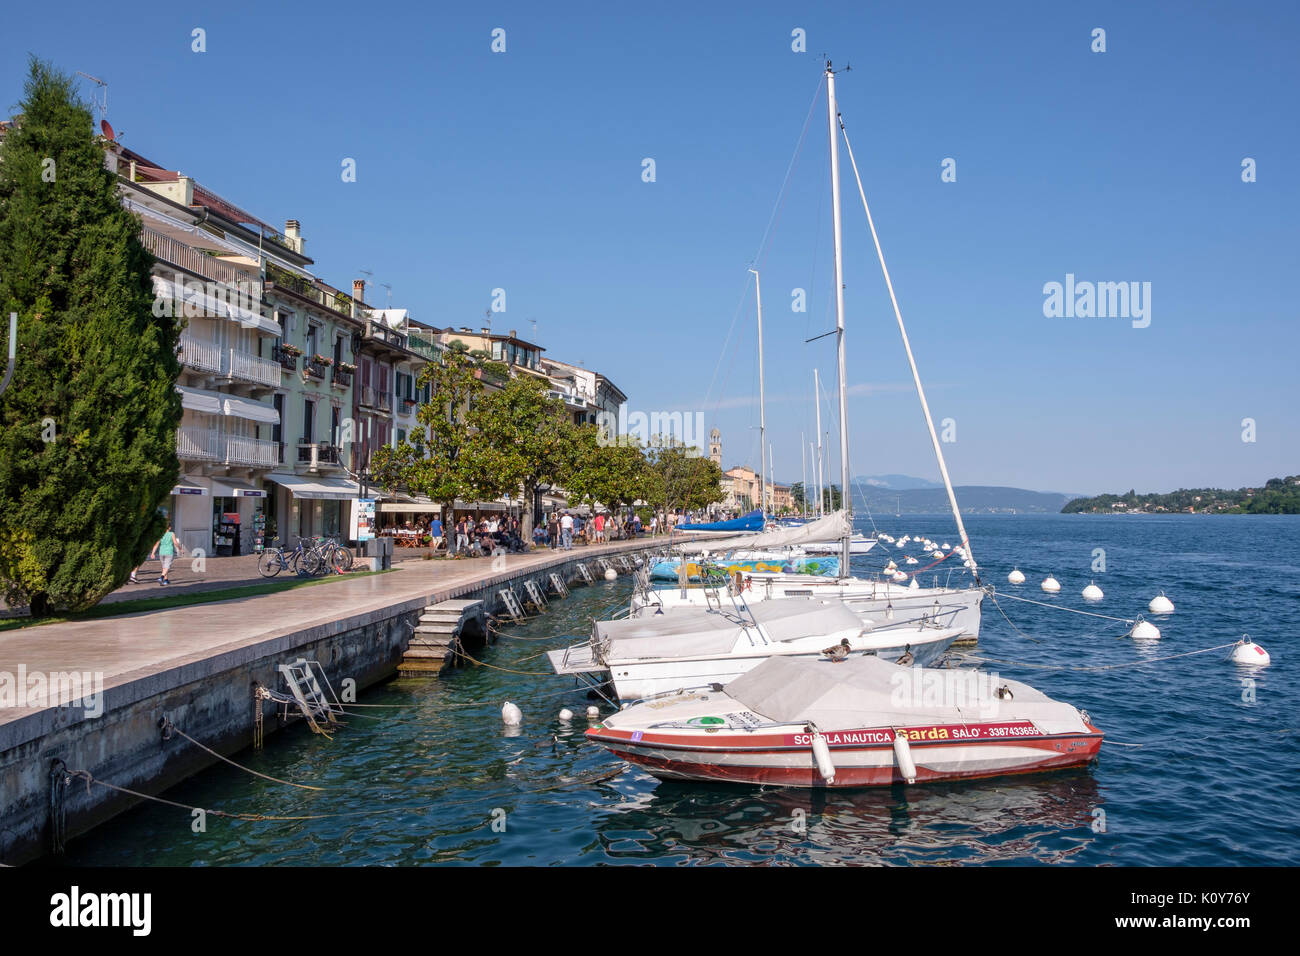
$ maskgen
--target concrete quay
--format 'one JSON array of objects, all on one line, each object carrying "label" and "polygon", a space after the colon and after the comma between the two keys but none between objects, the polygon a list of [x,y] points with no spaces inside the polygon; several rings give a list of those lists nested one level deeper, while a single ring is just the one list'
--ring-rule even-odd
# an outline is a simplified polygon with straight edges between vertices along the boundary
[{"label": "concrete quay", "polygon": [[[551,572],[571,584],[579,580],[578,562],[664,547],[664,537],[484,559],[404,561],[391,572],[246,598],[99,619],[35,626],[0,634],[0,680],[16,681],[18,674],[46,675],[52,686],[0,709],[0,864],[21,865],[50,851],[54,837],[69,840],[138,803],[138,798],[79,782],[56,791],[55,760],[119,786],[154,796],[217,761],[194,744],[161,729],[166,722],[225,756],[250,746],[259,710],[266,733],[278,728],[275,703],[253,697],[256,686],[284,691],[279,666],[301,658],[318,661],[336,690],[343,678],[351,678],[359,690],[395,675],[427,607],[456,598],[481,598],[490,612],[502,609],[497,590],[532,580],[544,588]],[[95,708],[60,698],[53,682],[59,674],[87,674],[86,690],[103,690]],[[57,834],[52,827],[52,805],[60,802],[62,824]]]}]

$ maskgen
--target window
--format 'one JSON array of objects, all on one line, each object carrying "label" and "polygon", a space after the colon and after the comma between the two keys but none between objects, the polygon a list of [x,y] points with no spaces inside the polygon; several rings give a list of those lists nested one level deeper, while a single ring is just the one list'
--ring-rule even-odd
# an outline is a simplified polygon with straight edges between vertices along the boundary
[{"label": "window", "polygon": [[339,432],[340,428],[340,408],[337,406],[332,406],[331,413],[331,428],[329,438],[329,443],[333,445],[341,445]]},{"label": "window", "polygon": [[312,444],[314,441],[314,420],[315,402],[309,399],[304,399],[304,416],[302,444]]},{"label": "window", "polygon": [[498,361],[502,360],[502,343],[498,341],[494,341],[492,344],[492,359]]},{"label": "window", "polygon": [[312,356],[318,353],[318,335],[319,327],[314,324],[309,324],[307,334],[305,352],[308,359]]},{"label": "window", "polygon": [[336,368],[343,362],[343,336],[339,333],[335,338],[334,348],[333,352],[334,366]]},{"label": "window", "polygon": [[285,342],[289,341],[290,334],[294,331],[294,324],[293,320],[294,316],[292,312],[277,308],[275,312],[276,321],[281,326],[281,340]]},{"label": "window", "polygon": [[405,429],[397,429],[397,435],[396,444],[399,445],[406,441],[407,433]]},{"label": "window", "polygon": [[284,404],[284,396],[281,392],[273,395],[272,402],[279,419],[278,423],[272,426],[272,441],[277,443],[280,452],[279,463],[283,464]]}]

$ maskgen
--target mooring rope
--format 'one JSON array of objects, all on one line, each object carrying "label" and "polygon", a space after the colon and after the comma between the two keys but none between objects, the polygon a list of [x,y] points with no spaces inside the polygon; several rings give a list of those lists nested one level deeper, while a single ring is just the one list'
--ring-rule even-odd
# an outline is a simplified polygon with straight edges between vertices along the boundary
[{"label": "mooring rope", "polygon": [[[1133,625],[1137,623],[1138,618],[1132,619],[1117,617],[1084,610],[1066,607],[1039,601],[1003,592],[1001,596],[1007,598],[1047,608],[1119,622]],[[985,591],[992,597],[995,593],[995,589],[991,586],[987,586]]]},{"label": "mooring rope", "polygon": [[1115,664],[1090,666],[1038,664],[1020,661],[962,654],[958,655],[964,660],[968,660],[978,663],[996,663],[1038,669],[1082,671],[1103,671],[1150,664],[1203,654],[1240,645],[1241,641],[1229,643],[1194,651],[1137,661],[1123,662]]},{"label": "mooring rope", "polygon": [[478,665],[518,675],[547,677],[554,676],[554,672],[536,672],[522,671],[484,662],[477,659],[460,649],[456,651],[456,654]]},{"label": "mooring rope", "polygon": [[262,773],[240,764],[223,755],[190,736],[182,731],[169,721],[167,721],[168,729],[215,757],[238,769],[263,779],[279,784],[315,791],[331,790],[336,788],[324,787],[302,784],[278,778]]},{"label": "mooring rope", "polygon": [[[251,822],[298,822],[393,813],[419,813],[438,808],[441,804],[431,804],[420,806],[382,807],[363,810],[297,815],[279,815],[210,809],[182,803],[117,785],[98,779],[86,770],[64,770],[64,785],[75,779],[85,780],[88,795],[93,784],[118,792],[188,811],[192,814],[196,811],[214,816]],[[512,796],[523,796],[549,792],[574,786],[601,783],[619,776],[627,769],[627,764],[615,768],[580,776],[543,787],[515,791],[511,794],[488,794],[481,797],[457,800],[457,805],[462,806],[487,801],[508,799]]]}]

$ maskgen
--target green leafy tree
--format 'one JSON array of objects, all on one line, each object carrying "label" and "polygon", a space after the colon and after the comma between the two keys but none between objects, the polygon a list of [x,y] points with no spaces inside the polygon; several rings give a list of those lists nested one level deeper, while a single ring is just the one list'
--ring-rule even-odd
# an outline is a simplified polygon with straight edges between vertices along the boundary
[{"label": "green leafy tree", "polygon": [[603,441],[601,430],[592,424],[574,428],[574,451],[569,468],[560,480],[571,499],[591,505],[601,504],[618,513],[640,499],[648,499],[650,483],[649,466],[643,449],[636,440]]},{"label": "green leafy tree", "polygon": [[[418,386],[430,385],[430,401],[417,409],[417,421],[428,430],[428,440],[417,445],[408,441],[396,446],[383,446],[372,454],[370,467],[377,483],[394,489],[403,484],[414,494],[426,496],[440,504],[445,526],[453,520],[456,499],[471,500],[480,492],[475,478],[479,470],[474,453],[474,439],[469,421],[469,408],[484,390],[480,369],[464,350],[451,347],[442,352],[441,361],[428,364],[419,375]],[[455,535],[446,527],[449,554],[455,554]]]},{"label": "green leafy tree", "polygon": [[19,314],[15,376],[0,400],[0,583],[10,603],[29,606],[33,616],[87,608],[122,584],[164,529],[159,508],[179,474],[174,441],[182,410],[174,385],[179,374],[177,322],[153,315],[152,259],[139,240],[140,222],[120,205],[115,176],[105,168],[103,147],[93,138],[91,113],[76,97],[72,79],[33,59],[16,123],[0,141],[0,315]]},{"label": "green leafy tree", "polygon": [[574,426],[567,418],[563,401],[546,396],[547,383],[531,375],[520,375],[505,381],[499,389],[485,393],[470,411],[471,424],[475,430],[476,464],[475,479],[494,497],[502,494],[522,492],[525,506],[521,536],[529,542],[537,516],[532,511],[536,491],[540,484],[555,484],[572,471],[577,440]]},{"label": "green leafy tree", "polygon": [[688,447],[661,436],[652,442],[648,456],[648,499],[668,514],[680,508],[692,510],[706,507],[725,498],[721,485],[722,474],[720,466],[708,458],[701,455],[698,448]]},{"label": "green leafy tree", "polygon": [[833,484],[823,489],[822,493],[824,510],[828,512],[841,509],[843,505],[843,501],[839,486]]}]

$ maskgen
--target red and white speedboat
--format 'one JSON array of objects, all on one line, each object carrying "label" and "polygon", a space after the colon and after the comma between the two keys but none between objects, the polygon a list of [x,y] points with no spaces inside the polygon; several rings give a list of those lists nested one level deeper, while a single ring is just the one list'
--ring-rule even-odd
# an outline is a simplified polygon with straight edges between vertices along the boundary
[{"label": "red and white speedboat", "polygon": [[804,787],[857,787],[989,777],[1081,766],[1097,758],[1103,736],[1083,711],[1051,699],[1030,686],[976,670],[905,667],[869,655],[836,662],[793,657],[768,659],[719,690],[687,690],[652,698],[610,716],[586,733],[594,741],[659,778]]}]

